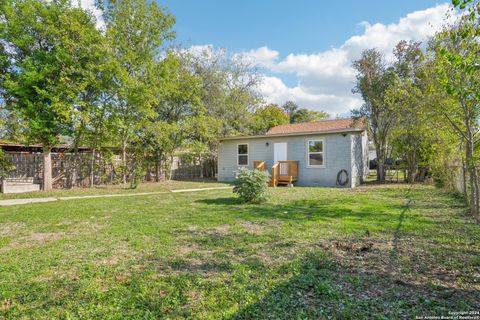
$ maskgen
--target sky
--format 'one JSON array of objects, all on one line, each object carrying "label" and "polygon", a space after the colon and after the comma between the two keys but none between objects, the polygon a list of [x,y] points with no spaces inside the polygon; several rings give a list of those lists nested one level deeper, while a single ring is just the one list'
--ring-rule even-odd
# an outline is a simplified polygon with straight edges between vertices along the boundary
[{"label": "sky", "polygon": [[[376,47],[388,58],[392,58],[392,48],[401,40],[424,41],[440,29],[450,8],[449,2],[422,0],[348,0],[341,1],[309,0],[241,0],[156,0],[176,17],[176,44],[194,50],[211,47],[226,49],[232,56],[241,55],[260,68],[262,80],[259,90],[267,103],[283,104],[286,100],[292,100],[301,106],[316,110],[325,110],[333,116],[348,114],[351,109],[360,107],[362,103],[361,96],[352,94],[356,73],[351,67],[352,61],[358,58],[363,49]],[[85,3],[94,0],[80,0]]]}]

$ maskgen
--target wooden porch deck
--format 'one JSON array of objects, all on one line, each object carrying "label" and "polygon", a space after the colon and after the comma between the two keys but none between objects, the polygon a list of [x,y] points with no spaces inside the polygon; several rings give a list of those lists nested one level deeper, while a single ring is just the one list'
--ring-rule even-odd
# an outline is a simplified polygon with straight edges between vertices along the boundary
[{"label": "wooden porch deck", "polygon": [[[270,186],[275,187],[281,184],[287,185],[291,185],[298,180],[298,161],[288,160],[284,161],[279,161],[272,166]],[[254,169],[264,171],[266,170],[266,165],[264,161],[258,160],[254,160],[253,165]]]}]

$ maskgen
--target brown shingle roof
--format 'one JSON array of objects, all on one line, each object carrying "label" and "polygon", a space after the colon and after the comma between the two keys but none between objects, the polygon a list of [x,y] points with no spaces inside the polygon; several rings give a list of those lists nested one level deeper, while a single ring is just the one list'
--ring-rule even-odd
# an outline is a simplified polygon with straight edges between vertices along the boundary
[{"label": "brown shingle roof", "polygon": [[267,133],[267,135],[282,134],[298,133],[307,132],[317,132],[330,131],[350,129],[365,129],[365,121],[361,120],[355,122],[350,118],[343,119],[321,120],[311,122],[291,124],[282,125],[276,126],[270,129]]}]

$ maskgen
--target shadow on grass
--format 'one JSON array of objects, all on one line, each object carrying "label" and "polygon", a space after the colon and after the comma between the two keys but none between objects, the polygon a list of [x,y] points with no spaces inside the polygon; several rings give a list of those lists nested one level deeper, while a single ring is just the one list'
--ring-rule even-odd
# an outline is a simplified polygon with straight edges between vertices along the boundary
[{"label": "shadow on grass", "polygon": [[413,284],[395,280],[388,275],[369,272],[365,270],[347,269],[330,259],[322,252],[308,254],[300,263],[296,275],[276,286],[260,299],[253,303],[241,306],[239,311],[229,319],[322,319],[326,318],[341,319],[356,319],[377,318],[382,315],[391,319],[410,318],[414,319],[416,315],[448,315],[449,311],[456,310],[469,311],[478,310],[480,298],[480,293],[476,291],[449,288],[437,286]]},{"label": "shadow on grass", "polygon": [[[347,194],[332,199],[327,197],[292,200],[288,199],[283,203],[268,203],[257,205],[253,204],[249,205],[242,204],[236,196],[216,198],[206,198],[195,201],[209,206],[204,210],[212,210],[213,205],[215,211],[220,212],[225,216],[251,220],[271,219],[288,222],[336,222],[342,220],[348,220],[347,224],[367,228],[370,224],[378,229],[387,229],[389,234],[402,226],[404,232],[413,232],[420,234],[425,231],[434,231],[445,227],[441,217],[446,216],[445,210],[454,211],[455,216],[464,218],[467,208],[462,200],[452,194],[446,193],[434,201],[430,198],[429,194],[419,193],[417,189],[405,188],[392,194],[387,194],[379,198],[372,196],[362,196],[358,197],[354,194]],[[406,205],[401,200],[411,201],[407,205],[415,209],[406,219],[404,210]],[[454,227],[463,228],[461,221]],[[396,222],[399,217],[402,220],[399,227]],[[385,190],[375,190],[375,195]],[[436,213],[440,209],[444,209],[441,213]]]},{"label": "shadow on grass", "polygon": [[[364,205],[360,203],[352,202],[346,199],[342,201],[328,201],[324,199],[312,200],[299,200],[289,201],[284,204],[269,204],[269,203],[257,205],[253,204],[248,205],[242,204],[236,197],[224,197],[226,198],[206,199],[200,199],[195,202],[217,206],[216,211],[224,213],[231,217],[236,217],[249,220],[270,219],[281,221],[295,221],[299,222],[306,221],[329,221],[343,219],[348,219],[352,222],[356,220],[366,223],[371,222],[380,223],[391,222],[403,208],[403,204],[392,204],[382,203],[375,207],[375,203]],[[418,221],[419,225],[423,222]]]},{"label": "shadow on grass", "polygon": [[412,203],[412,199],[410,195],[410,190],[408,190],[406,196],[408,200],[404,205],[404,207],[401,212],[398,221],[398,223],[393,234],[392,245],[392,249],[390,253],[390,260],[388,266],[388,272],[391,274],[394,270],[396,266],[399,252],[399,244],[401,236],[403,222],[404,224],[405,217]]},{"label": "shadow on grass", "polygon": [[242,204],[242,203],[238,197],[226,197],[222,198],[210,198],[198,200],[195,202],[211,205],[218,205],[222,206],[231,205],[238,205]]}]

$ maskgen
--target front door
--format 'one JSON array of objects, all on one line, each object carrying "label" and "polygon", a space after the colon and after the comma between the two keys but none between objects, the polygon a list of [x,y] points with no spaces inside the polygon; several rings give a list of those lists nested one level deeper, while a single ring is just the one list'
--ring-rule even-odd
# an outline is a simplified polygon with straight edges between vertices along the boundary
[{"label": "front door", "polygon": [[274,143],[274,164],[278,162],[279,161],[283,161],[287,160],[287,143],[285,142],[281,142],[283,143]]}]

